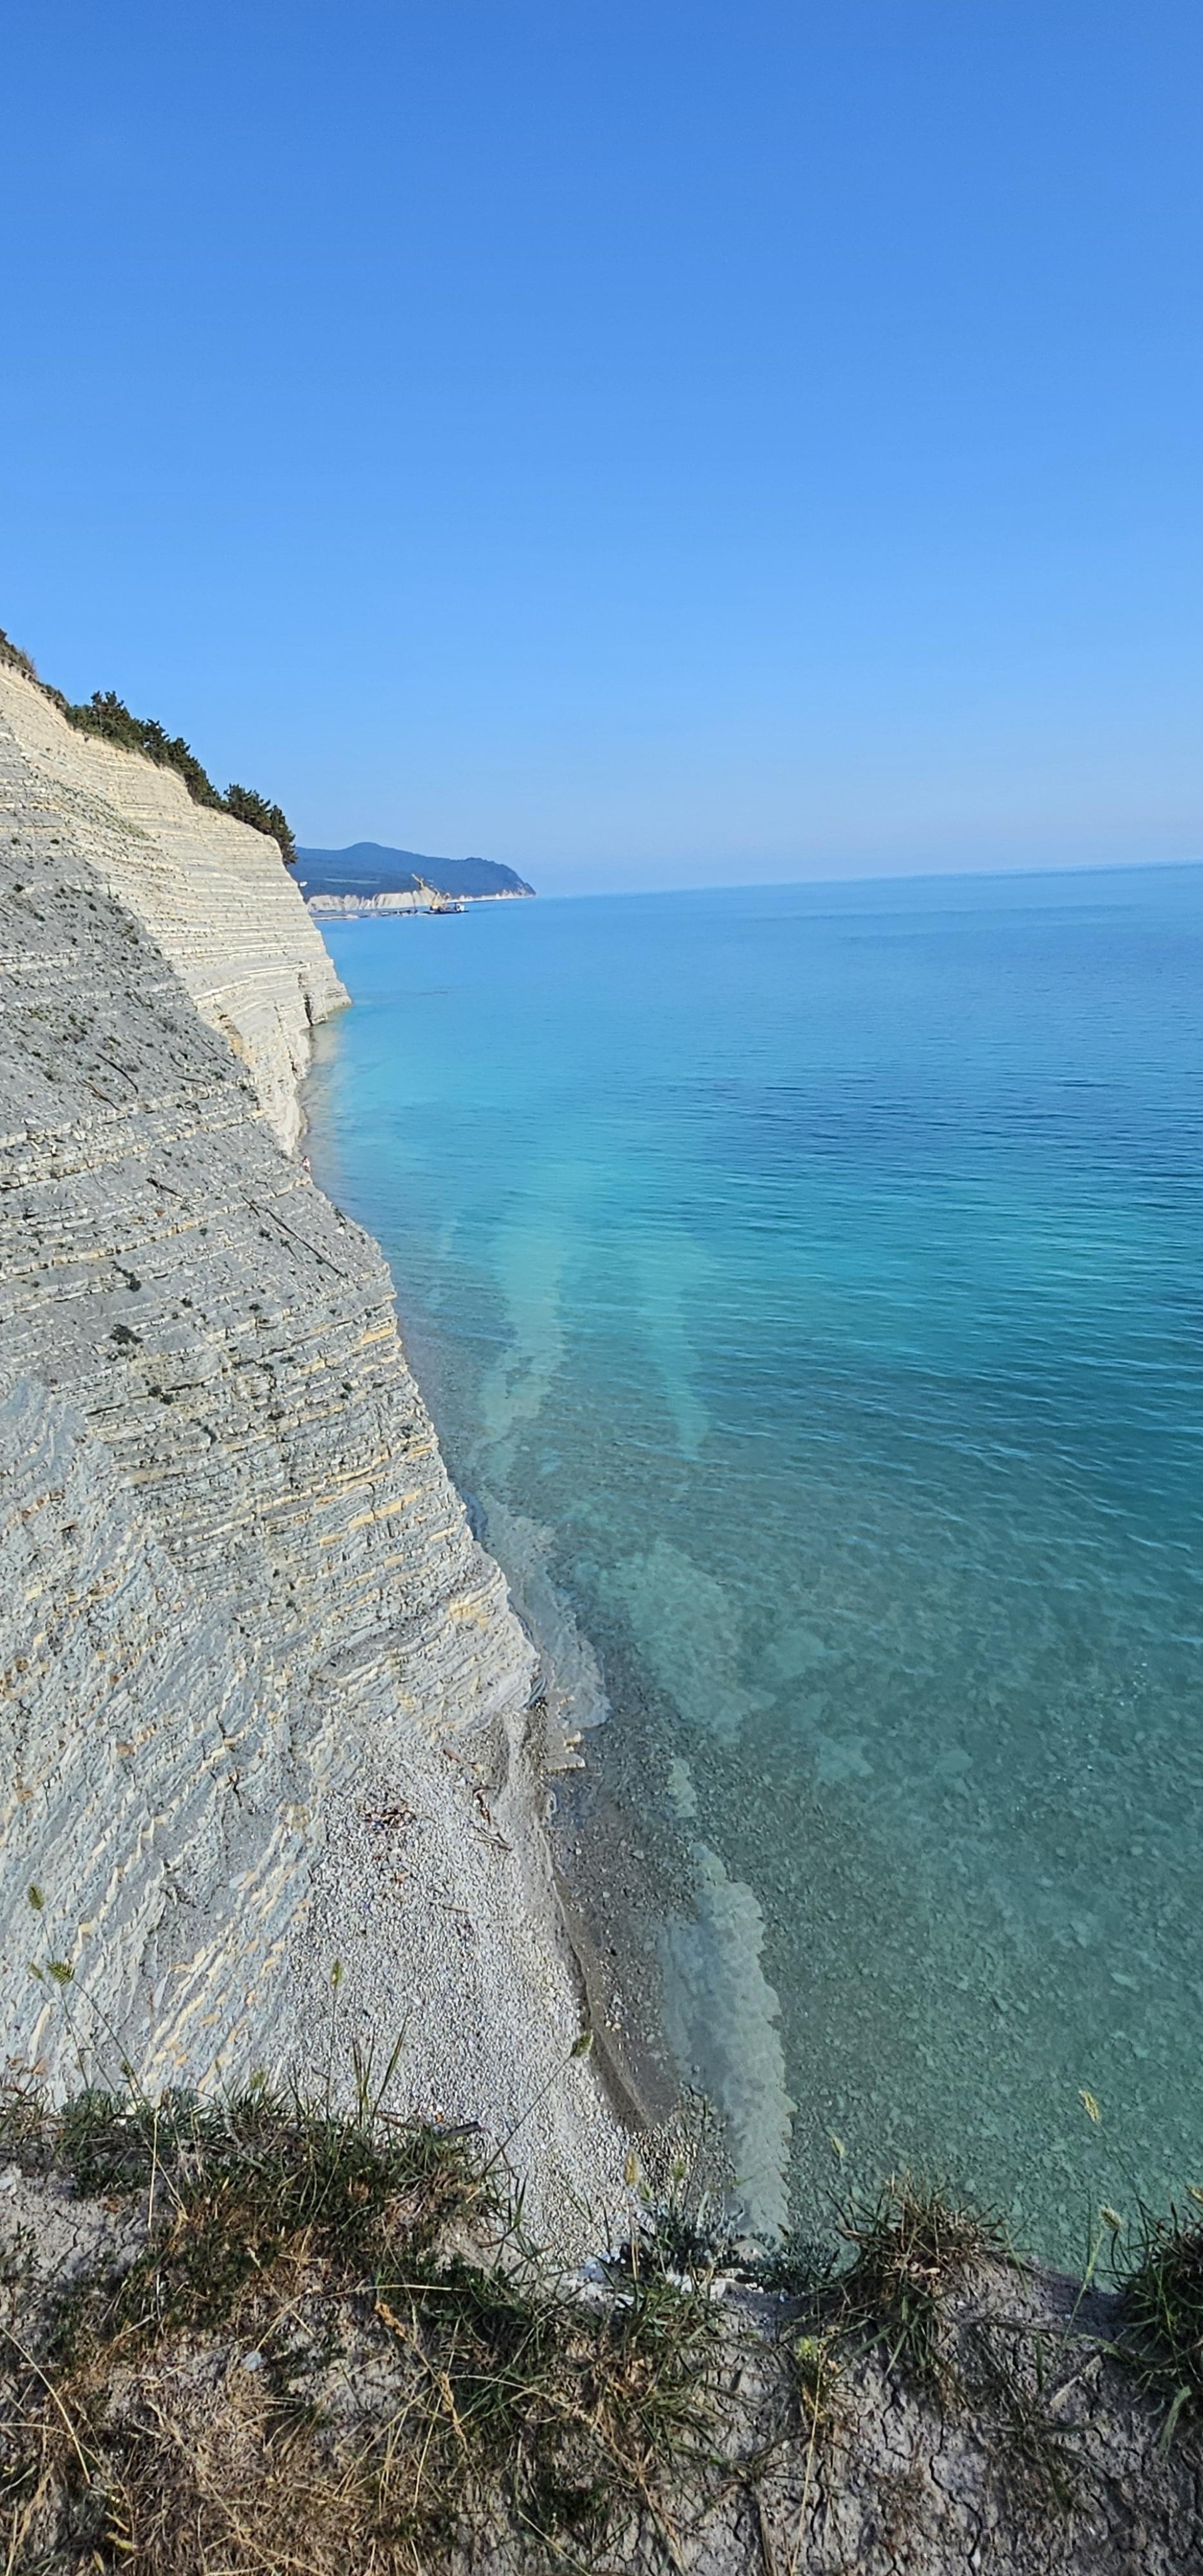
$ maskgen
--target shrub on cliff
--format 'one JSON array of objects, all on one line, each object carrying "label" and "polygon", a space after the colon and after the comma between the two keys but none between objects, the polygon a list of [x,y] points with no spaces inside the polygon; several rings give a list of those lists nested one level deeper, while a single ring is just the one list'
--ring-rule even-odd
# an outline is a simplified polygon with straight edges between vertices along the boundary
[{"label": "shrub on cliff", "polygon": [[225,810],[238,819],[276,839],[286,864],[293,865],[297,856],[295,838],[281,807],[276,803],[266,801],[255,791],[231,782],[224,801]]},{"label": "shrub on cliff", "polygon": [[156,764],[173,768],[182,777],[194,802],[220,810],[226,803],[183,737],[170,737],[157,720],[136,718],[114,691],[95,692],[89,702],[64,708],[69,722],[76,728],[141,754]]},{"label": "shrub on cliff", "polygon": [[19,671],[25,676],[37,683],[37,673],[32,660],[18,647],[12,641],[4,630],[0,627],[0,662]]},{"label": "shrub on cliff", "polygon": [[296,863],[296,840],[281,806],[234,782],[224,795],[218,790],[184,738],[170,736],[157,720],[136,717],[114,691],[94,692],[89,702],[76,705],[39,677],[33,662],[0,628],[0,662],[28,677],[60,710],[73,727],[135,752],[181,776],[193,802],[225,813],[276,840],[286,866]]},{"label": "shrub on cliff", "polygon": [[113,691],[94,693],[90,702],[80,705],[64,704],[63,710],[71,725],[141,754],[158,765],[173,768],[182,778],[194,802],[224,812],[277,840],[286,865],[294,863],[296,854],[295,838],[281,806],[262,797],[258,792],[233,782],[222,796],[183,737],[170,737],[157,720],[137,718]]}]

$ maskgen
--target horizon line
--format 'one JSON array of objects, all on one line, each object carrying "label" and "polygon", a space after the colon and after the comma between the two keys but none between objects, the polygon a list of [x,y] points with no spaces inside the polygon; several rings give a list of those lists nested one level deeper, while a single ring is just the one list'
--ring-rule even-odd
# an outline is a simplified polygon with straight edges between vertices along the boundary
[{"label": "horizon line", "polygon": [[1021,865],[986,868],[921,868],[829,877],[785,877],[705,881],[690,885],[659,885],[562,889],[534,892],[536,900],[592,900],[679,895],[690,893],[748,892],[811,886],[833,890],[855,885],[972,882],[1094,875],[1178,873],[1203,867],[1202,853],[1196,857],[1171,860],[1119,860],[1067,862],[1042,866]]}]

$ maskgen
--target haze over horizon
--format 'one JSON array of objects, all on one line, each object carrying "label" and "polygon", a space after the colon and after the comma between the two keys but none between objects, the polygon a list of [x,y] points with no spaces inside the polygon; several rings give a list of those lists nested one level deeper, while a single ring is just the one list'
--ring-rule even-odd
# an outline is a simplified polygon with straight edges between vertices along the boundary
[{"label": "haze over horizon", "polygon": [[1203,26],[1185,2],[773,0],[735,11],[712,0],[506,0],[265,0],[185,12],[17,4],[7,24],[3,141],[21,245],[8,270],[1,623],[73,697],[108,687],[189,738],[208,769],[281,799],[302,844],[483,852],[554,892],[1192,860],[1203,856],[1200,255],[1203,250]]}]

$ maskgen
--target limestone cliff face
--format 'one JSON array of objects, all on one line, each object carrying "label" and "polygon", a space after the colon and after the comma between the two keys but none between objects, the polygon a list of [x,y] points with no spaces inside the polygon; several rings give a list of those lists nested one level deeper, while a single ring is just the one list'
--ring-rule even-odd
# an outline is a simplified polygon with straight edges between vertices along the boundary
[{"label": "limestone cliff face", "polygon": [[[421,1812],[443,1856],[439,1884],[453,1912],[463,1895],[445,1881],[485,1809],[480,1780],[510,1796],[534,1660],[495,1565],[473,1541],[398,1342],[389,1273],[376,1246],[325,1199],[281,1140],[294,1135],[309,1021],[341,998],[330,964],[271,843],[192,807],[174,781],[133,757],[78,741],[33,687],[0,673],[0,1453],[4,1581],[0,1607],[0,2050],[78,2082],[77,2050],[127,2058],[147,2081],[227,2078],[306,2055],[332,1944],[345,1949],[346,1862],[331,1869],[331,1817],[364,1840],[362,1780],[392,1816]],[[451,1923],[431,1948],[432,1899],[407,1947],[374,1888],[353,1906],[362,2037],[410,1959],[422,1955],[421,2025],[412,2038],[413,2089],[468,2087],[478,2112],[513,2044],[498,1997],[533,1992],[551,2046],[576,2026],[571,1982],[508,1830],[481,1821],[469,1940]]]},{"label": "limestone cliff face", "polygon": [[107,890],[124,902],[158,945],[209,1025],[219,1030],[248,1069],[264,1109],[282,1143],[293,1145],[301,1128],[296,1084],[309,1063],[309,1028],[347,1000],[327,952],[272,841],[226,816],[194,804],[178,774],[69,727],[51,701],[15,671],[0,665],[3,784],[31,825],[40,818],[60,846],[86,846],[90,866]]}]

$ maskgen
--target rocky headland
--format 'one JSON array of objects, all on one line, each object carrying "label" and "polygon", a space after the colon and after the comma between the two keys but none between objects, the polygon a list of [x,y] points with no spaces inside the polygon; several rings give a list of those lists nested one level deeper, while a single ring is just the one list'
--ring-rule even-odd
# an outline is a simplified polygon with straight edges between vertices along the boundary
[{"label": "rocky headland", "polygon": [[299,848],[296,853],[297,881],[315,917],[367,915],[433,909],[443,903],[457,908],[483,901],[530,899],[535,891],[512,867],[473,856],[458,861],[364,841],[339,850]]}]

